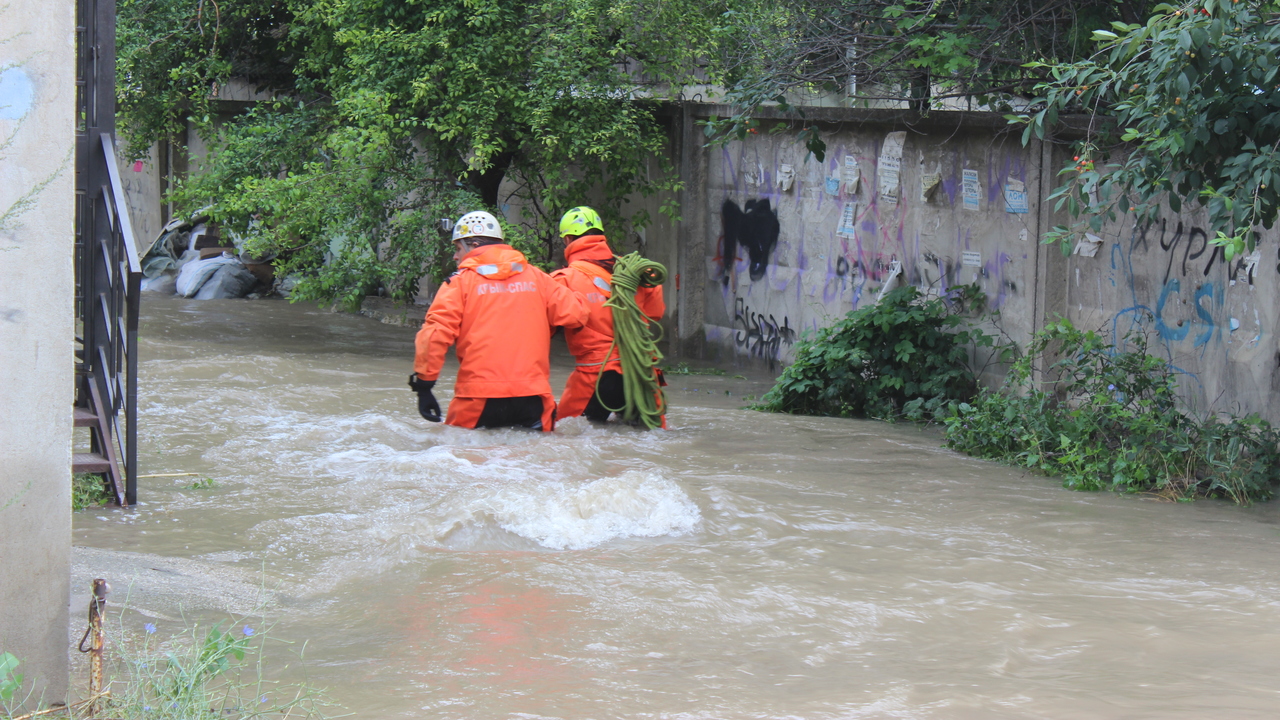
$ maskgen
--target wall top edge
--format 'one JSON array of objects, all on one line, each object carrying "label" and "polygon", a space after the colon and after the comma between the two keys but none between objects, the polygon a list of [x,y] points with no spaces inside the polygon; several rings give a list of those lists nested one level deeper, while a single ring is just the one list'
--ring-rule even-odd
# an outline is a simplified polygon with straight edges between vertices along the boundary
[{"label": "wall top edge", "polygon": [[[1008,132],[1022,132],[1022,126],[1011,126],[1004,113],[976,111],[935,110],[925,114],[906,109],[820,107],[803,108],[803,118],[795,112],[785,112],[767,106],[756,109],[750,116],[763,120],[784,120],[830,124],[850,123],[854,124],[887,126],[925,131],[965,129],[984,129]],[[1057,139],[1069,140],[1097,131],[1110,118],[1081,115],[1061,115],[1054,132]],[[689,102],[681,103],[667,101],[662,104],[667,113],[680,113],[682,106],[693,118],[727,117],[735,114],[736,108],[730,104]]]}]

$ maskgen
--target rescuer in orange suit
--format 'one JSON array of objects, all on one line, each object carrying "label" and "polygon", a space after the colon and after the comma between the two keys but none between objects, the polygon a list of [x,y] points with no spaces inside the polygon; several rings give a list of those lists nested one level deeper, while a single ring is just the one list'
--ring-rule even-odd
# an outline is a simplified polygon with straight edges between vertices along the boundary
[{"label": "rescuer in orange suit", "polygon": [[471,428],[524,427],[549,431],[554,429],[555,405],[549,381],[549,340],[555,327],[578,328],[588,321],[589,313],[583,299],[529,263],[523,254],[503,242],[504,234],[496,218],[488,212],[470,212],[458,220],[452,230],[459,270],[439,288],[416,339],[415,370],[408,383],[418,395],[419,412],[427,421],[440,422],[440,407],[432,392],[440,373],[448,347],[456,342],[459,368],[445,424]]},{"label": "rescuer in orange suit", "polygon": [[[560,222],[559,231],[566,245],[564,255],[569,266],[552,272],[553,279],[585,298],[592,317],[589,325],[577,328],[565,327],[565,339],[576,364],[559,402],[558,415],[561,419],[583,415],[593,421],[602,422],[607,420],[612,409],[621,409],[625,403],[619,350],[614,346],[612,310],[603,304],[612,294],[612,273],[615,257],[602,230],[603,223],[597,213],[589,207],[577,207],[568,211]],[[662,286],[639,288],[635,300],[641,311],[653,321],[661,320],[665,310]]]}]

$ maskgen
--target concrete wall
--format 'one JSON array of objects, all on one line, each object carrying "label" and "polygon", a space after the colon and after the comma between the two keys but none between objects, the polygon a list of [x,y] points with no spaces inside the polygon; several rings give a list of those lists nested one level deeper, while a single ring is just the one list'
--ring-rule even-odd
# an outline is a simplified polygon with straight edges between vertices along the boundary
[{"label": "concrete wall", "polygon": [[[714,359],[764,363],[779,370],[791,357],[802,332],[823,327],[851,310],[873,303],[887,284],[906,282],[934,295],[954,285],[977,282],[998,314],[991,325],[1021,345],[1048,320],[1064,316],[1083,329],[1099,330],[1122,348],[1128,333],[1143,333],[1152,353],[1169,361],[1178,372],[1181,394],[1188,408],[1197,412],[1255,413],[1280,422],[1280,346],[1273,331],[1280,319],[1279,262],[1275,232],[1266,233],[1256,252],[1227,264],[1221,251],[1210,244],[1203,213],[1188,212],[1142,228],[1122,216],[1069,257],[1038,241],[1050,227],[1070,221],[1042,200],[1060,183],[1057,173],[1070,149],[1034,141],[1026,148],[996,115],[942,112],[923,120],[895,112],[827,109],[810,112],[828,146],[823,163],[809,156],[791,129],[773,135],[767,113],[758,135],[720,147],[693,146],[683,165],[690,190],[682,205],[687,229],[679,273],[700,278],[701,302],[687,299],[679,308],[702,326],[681,320],[681,337],[688,352]],[[731,262],[724,259],[727,201],[745,211],[749,201],[758,207],[744,219]],[[894,163],[891,138],[901,138],[897,200],[887,197]],[[777,243],[753,260],[746,245],[759,244],[776,219]],[[727,109],[702,105],[695,115],[726,114]],[[937,189],[927,196],[921,191],[930,175],[938,177]],[[966,204],[965,171],[970,171],[969,200]],[[999,383],[998,367],[984,379]],[[795,172],[789,187],[785,179],[787,165]],[[902,272],[892,277],[895,260]]]},{"label": "concrete wall", "polygon": [[[999,315],[997,322],[1015,341],[1024,342],[1037,326],[1036,284],[1044,250],[1037,240],[1044,230],[1036,198],[1042,190],[1041,147],[1023,148],[1018,137],[987,117],[966,117],[960,113],[940,113],[926,124],[898,122],[902,115],[888,111],[831,111],[827,115],[851,119],[820,124],[827,151],[824,161],[815,160],[792,132],[771,133],[767,121],[758,135],[722,147],[702,149],[707,177],[701,195],[694,199],[705,244],[700,259],[705,293],[702,326],[709,356],[754,358],[773,364],[787,362],[801,333],[826,326],[853,309],[875,303],[882,292],[905,282],[935,296],[955,285],[978,283]],[[725,260],[726,233],[737,244],[732,258]],[[733,231],[733,214],[743,213],[738,232]],[[776,243],[769,247],[771,227],[776,227]]]},{"label": "concrete wall", "polygon": [[73,387],[74,206],[73,161],[75,102],[75,2],[14,3],[0,7],[0,214],[9,213],[0,232],[0,446],[0,620],[0,649],[18,656],[31,699],[28,704],[64,699],[67,687],[70,515],[70,476]]},{"label": "concrete wall", "polygon": [[167,219],[168,206],[162,202],[163,194],[168,191],[168,177],[161,169],[164,156],[160,145],[153,145],[145,158],[126,164],[121,157],[121,180],[130,214],[134,234],[140,252],[144,252],[151,242],[157,238]]},{"label": "concrete wall", "polygon": [[1067,262],[1065,278],[1065,313],[1077,326],[1102,330],[1117,346],[1126,346],[1126,334],[1138,332],[1148,335],[1150,353],[1169,361],[1177,370],[1181,394],[1192,410],[1203,412],[1257,413],[1275,422],[1280,420],[1280,350],[1276,330],[1280,312],[1277,279],[1280,275],[1275,232],[1267,232],[1254,253],[1227,263],[1221,250],[1210,244],[1204,213],[1188,213],[1181,217],[1171,216],[1153,225],[1141,226],[1124,217],[1097,233],[1101,241],[1093,257],[1074,253]]}]

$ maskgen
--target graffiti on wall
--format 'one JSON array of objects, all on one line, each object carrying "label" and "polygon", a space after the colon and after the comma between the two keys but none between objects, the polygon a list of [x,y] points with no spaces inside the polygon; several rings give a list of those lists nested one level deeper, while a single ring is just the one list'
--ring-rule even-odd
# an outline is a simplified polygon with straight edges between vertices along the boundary
[{"label": "graffiti on wall", "polygon": [[[1257,347],[1264,333],[1261,317],[1256,299],[1238,295],[1228,298],[1228,288],[1238,284],[1250,288],[1254,286],[1261,260],[1260,251],[1227,261],[1221,247],[1212,244],[1205,228],[1175,219],[1135,227],[1130,237],[1127,254],[1118,242],[1113,248],[1111,264],[1113,270],[1122,269],[1135,304],[1120,311],[1113,319],[1113,341],[1119,343],[1122,337],[1121,318],[1128,318],[1130,328],[1144,317],[1152,318],[1155,332],[1173,355],[1172,345],[1186,342],[1203,351],[1209,344],[1232,343],[1234,337],[1249,347]],[[1153,280],[1160,279],[1153,307],[1140,303],[1141,297],[1153,291],[1142,281],[1142,273],[1134,269],[1134,256],[1158,252]],[[1209,277],[1215,267],[1222,268],[1216,279]],[[1244,337],[1235,337],[1236,330],[1243,331]],[[1195,374],[1180,370],[1194,379]]]},{"label": "graffiti on wall", "polygon": [[[928,297],[945,297],[957,284],[978,283],[989,296],[989,309],[1000,310],[1009,298],[1018,298],[1012,312],[1024,310],[1027,248],[1032,246],[1027,217],[1018,212],[994,214],[1009,187],[1024,183],[1027,170],[1020,151],[932,149],[927,163],[922,149],[918,164],[899,159],[894,202],[887,202],[880,185],[892,178],[879,174],[882,146],[859,140],[860,144],[832,146],[830,162],[802,166],[792,185],[777,185],[769,180],[789,151],[785,145],[745,143],[739,156],[725,150],[721,167],[726,194],[719,196],[723,234],[717,250],[707,259],[719,297],[706,310],[718,336],[740,356],[785,359],[792,352],[787,340],[803,328],[816,328],[877,298],[898,285],[913,285]],[[963,169],[973,169],[990,212],[975,217],[961,212],[960,184]],[[861,177],[859,169],[875,169],[874,177]],[[908,138],[906,151],[909,155],[916,140]],[[786,235],[779,233],[781,220],[787,223]]]},{"label": "graffiti on wall", "polygon": [[723,246],[722,254],[724,273],[723,282],[727,284],[740,247],[745,248],[748,254],[750,279],[754,281],[763,277],[771,254],[779,239],[780,223],[767,198],[746,200],[744,208],[740,208],[734,201],[728,199],[722,204]]},{"label": "graffiti on wall", "polygon": [[[1179,375],[1184,394],[1200,403],[1261,397],[1268,381],[1263,362],[1270,359],[1271,387],[1280,387],[1280,354],[1275,353],[1276,304],[1272,270],[1280,273],[1280,248],[1270,245],[1227,260],[1203,214],[1192,213],[1135,225],[1133,216],[1115,219],[1097,231],[1096,255],[1079,253],[1063,261],[1045,257],[1034,236],[1041,230],[1034,194],[1010,198],[1027,190],[1026,176],[1035,172],[1017,148],[996,143],[988,148],[973,143],[923,142],[917,171],[914,152],[918,137],[908,137],[893,204],[879,193],[879,148],[859,134],[860,147],[831,145],[832,158],[851,158],[867,174],[851,184],[843,162],[797,164],[794,181],[785,187],[767,180],[795,150],[784,142],[747,144],[732,164],[726,151],[723,178],[706,211],[721,211],[724,244],[707,253],[706,337],[737,358],[777,363],[793,357],[801,329],[811,333],[853,309],[874,303],[884,288],[911,284],[927,297],[945,297],[959,285],[976,284],[987,294],[990,309],[1004,311],[1005,325],[1021,343],[1044,319],[1060,312],[1085,327],[1109,329],[1118,347],[1135,331],[1150,338],[1150,352],[1166,357]],[[964,210],[962,192],[965,176],[971,176],[974,212]]]},{"label": "graffiti on wall", "polygon": [[789,319],[785,315],[780,324],[773,314],[767,315],[752,311],[743,298],[737,298],[735,302],[734,337],[736,345],[751,357],[764,359],[770,361],[770,366],[780,358],[781,349],[784,344],[788,346],[793,344],[797,336],[795,330],[791,328]]},{"label": "graffiti on wall", "polygon": [[[1145,252],[1151,249],[1151,240],[1155,241],[1168,256],[1162,283],[1167,285],[1173,277],[1187,277],[1190,272],[1199,270],[1201,276],[1208,276],[1215,264],[1220,262],[1227,266],[1229,281],[1246,281],[1250,285],[1254,284],[1258,261],[1257,256],[1240,256],[1229,262],[1225,260],[1223,248],[1210,243],[1208,233],[1204,228],[1187,224],[1180,220],[1171,228],[1168,220],[1161,220],[1158,224],[1154,223],[1135,228],[1130,240],[1130,254],[1140,247]],[[1280,272],[1279,264],[1276,272]]]}]

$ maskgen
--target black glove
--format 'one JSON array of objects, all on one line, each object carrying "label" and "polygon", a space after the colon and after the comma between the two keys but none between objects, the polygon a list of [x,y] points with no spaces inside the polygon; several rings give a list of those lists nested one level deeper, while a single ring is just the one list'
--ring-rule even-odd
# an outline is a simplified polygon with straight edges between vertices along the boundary
[{"label": "black glove", "polygon": [[436,381],[427,381],[419,379],[415,372],[409,376],[408,386],[418,394],[418,411],[423,418],[431,422],[440,422],[442,419],[440,406],[431,391]]}]

